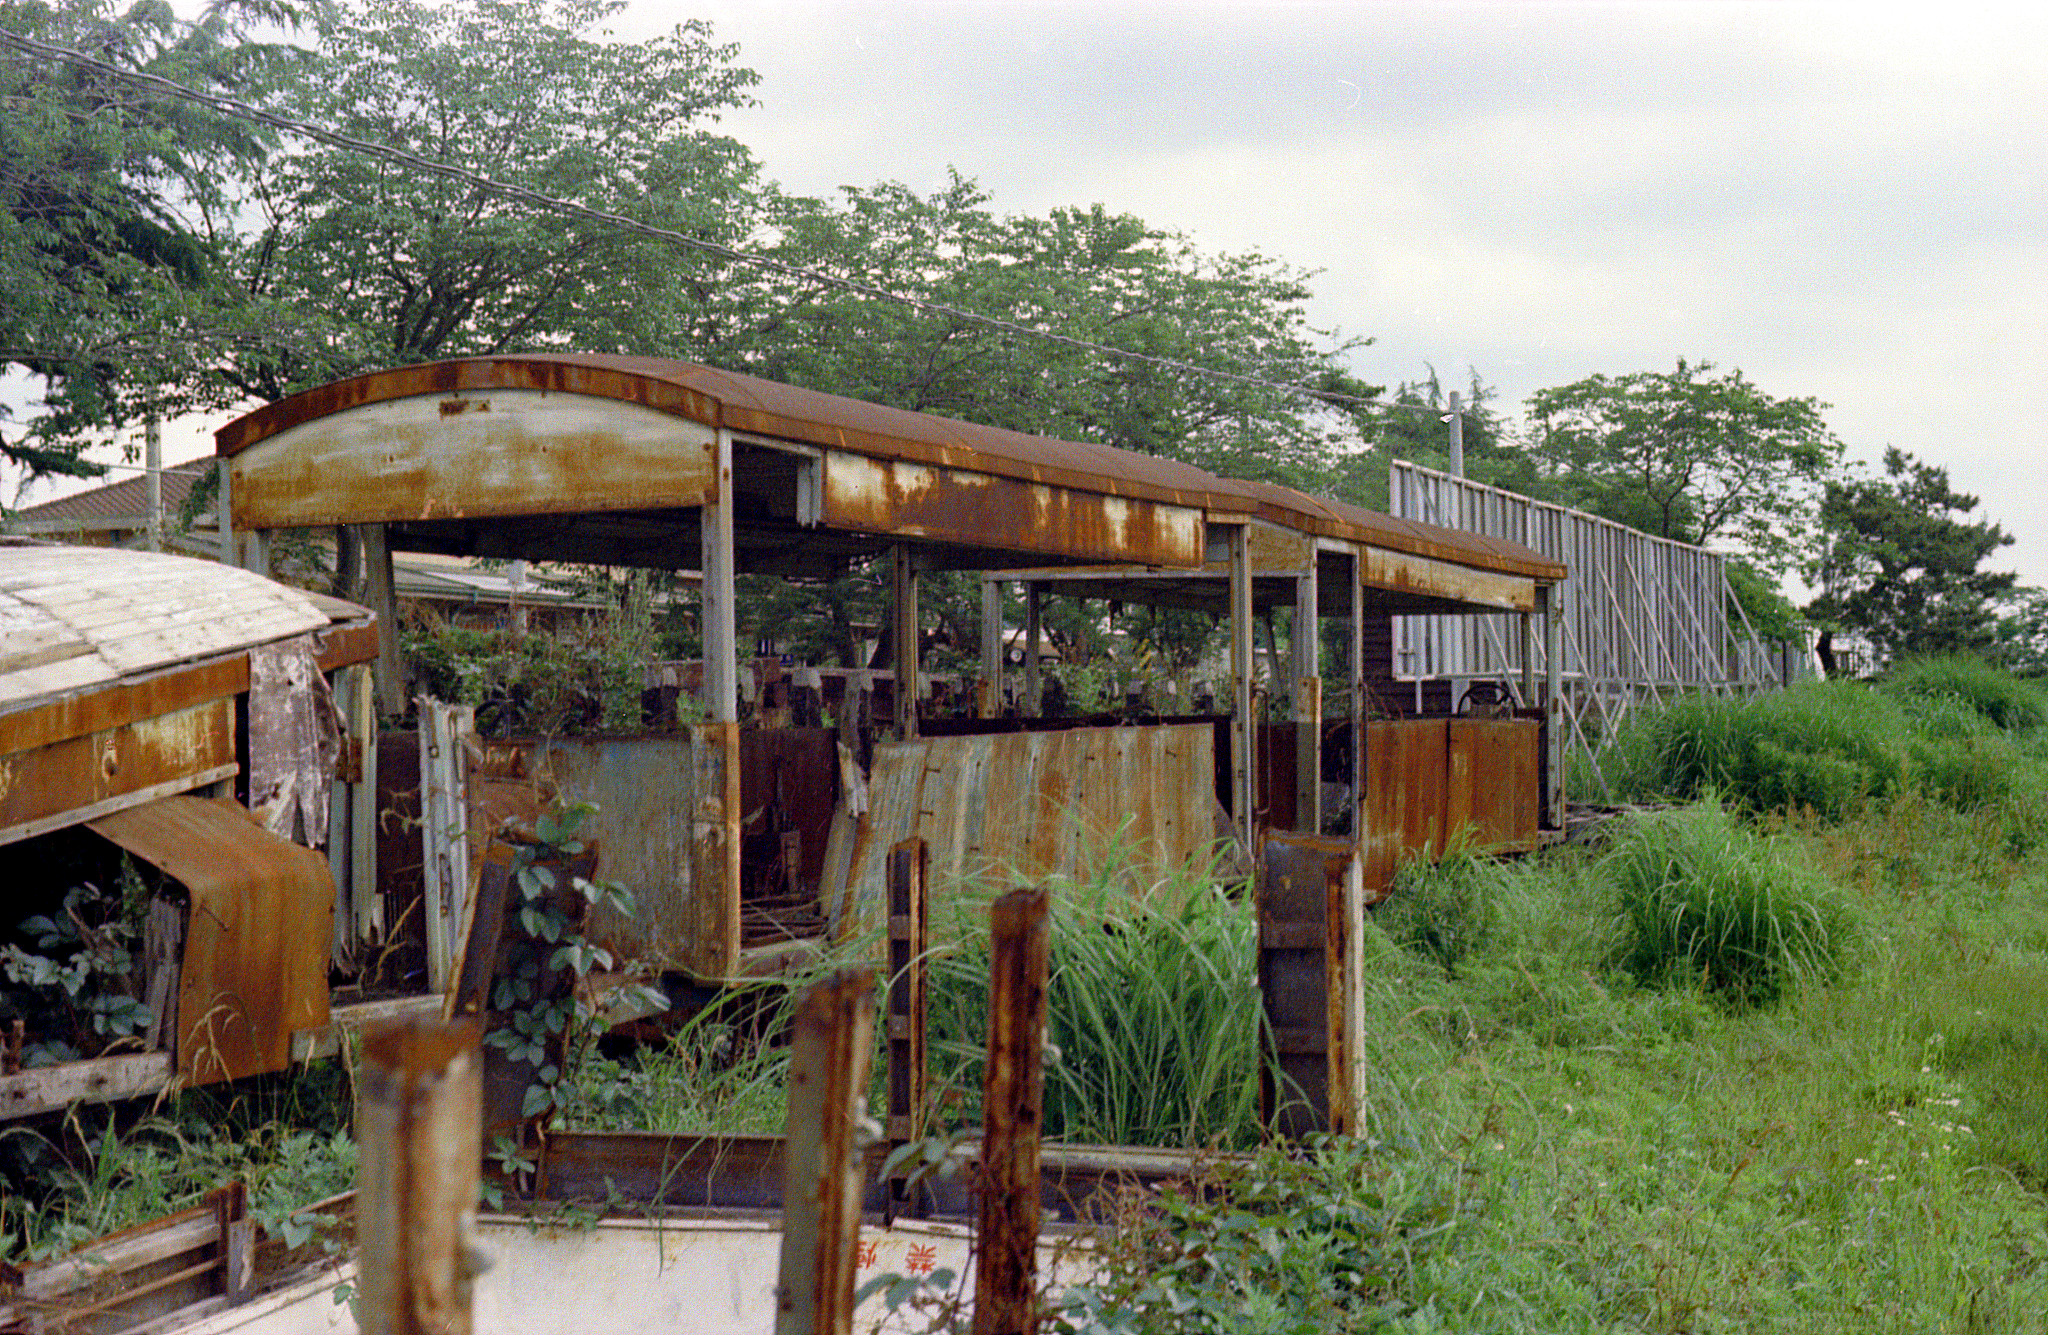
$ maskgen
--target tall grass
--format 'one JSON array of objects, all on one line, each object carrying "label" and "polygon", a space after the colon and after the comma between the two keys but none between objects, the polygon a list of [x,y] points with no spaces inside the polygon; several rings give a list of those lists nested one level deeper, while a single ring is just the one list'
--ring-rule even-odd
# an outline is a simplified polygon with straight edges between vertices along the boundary
[{"label": "tall grass", "polygon": [[1978,659],[1965,656],[1944,656],[1912,660],[1888,670],[1880,690],[1898,700],[1948,703],[1969,710],[1991,726],[2008,731],[2022,731],[2048,727],[2048,693],[2037,683],[2021,680]]},{"label": "tall grass", "polygon": [[1708,992],[1742,1007],[1774,1001],[1799,980],[1825,980],[1838,976],[1854,948],[1856,933],[1851,917],[1830,885],[1772,840],[1741,825],[1715,801],[1636,817],[1600,866],[1614,889],[1621,921],[1616,964],[1648,985],[1695,980]]},{"label": "tall grass", "polygon": [[[1051,966],[1047,993],[1049,1059],[1045,1075],[1045,1135],[1081,1143],[1244,1147],[1257,1141],[1257,1091],[1262,1011],[1256,984],[1256,924],[1252,907],[1206,876],[1179,875],[1136,899],[1118,869],[1110,868],[1090,883],[1054,883],[1051,898]],[[986,1031],[988,948],[985,917],[975,915],[980,924],[932,962],[930,1028],[935,1070],[959,1098],[959,1116],[977,1121]]]}]

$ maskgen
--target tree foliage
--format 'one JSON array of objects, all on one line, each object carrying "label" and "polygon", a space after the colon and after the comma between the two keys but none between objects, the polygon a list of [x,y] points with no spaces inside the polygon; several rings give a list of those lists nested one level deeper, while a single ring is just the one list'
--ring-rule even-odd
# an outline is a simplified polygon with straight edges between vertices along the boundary
[{"label": "tree foliage", "polygon": [[1983,571],[1979,567],[1997,549],[2014,541],[1998,524],[1965,519],[1977,506],[1978,498],[1953,491],[1946,469],[1916,461],[1912,455],[1892,447],[1885,452],[1885,477],[1851,477],[1828,484],[1822,509],[1825,543],[1809,577],[1822,591],[1806,610],[1827,629],[1859,631],[1868,636],[1884,658],[1989,650],[1997,636],[1997,602],[2014,590],[2016,575]]},{"label": "tree foliage", "polygon": [[1776,398],[1762,392],[1737,370],[1713,376],[1713,363],[1679,361],[1674,371],[1600,375],[1536,393],[1529,401],[1532,443],[1546,473],[1567,492],[1572,504],[1652,534],[1696,545],[1735,544],[1761,569],[1780,576],[1804,558],[1816,534],[1820,493],[1843,451],[1824,423],[1823,404],[1812,398]]},{"label": "tree foliage", "polygon": [[[79,456],[93,433],[149,412],[168,413],[212,402],[205,370],[222,331],[232,323],[224,311],[215,220],[228,201],[223,182],[267,149],[266,135],[188,103],[150,95],[114,78],[8,50],[0,51],[0,328],[0,366],[23,369],[45,386],[44,410],[19,433],[0,434],[0,456],[33,472],[91,474],[100,470]],[[295,11],[277,0],[212,4],[196,21],[181,20],[164,0],[139,0],[122,10],[103,0],[0,0],[0,27],[82,50],[104,62],[242,96],[274,75],[287,54],[279,47],[247,40],[245,24],[290,22]]]}]

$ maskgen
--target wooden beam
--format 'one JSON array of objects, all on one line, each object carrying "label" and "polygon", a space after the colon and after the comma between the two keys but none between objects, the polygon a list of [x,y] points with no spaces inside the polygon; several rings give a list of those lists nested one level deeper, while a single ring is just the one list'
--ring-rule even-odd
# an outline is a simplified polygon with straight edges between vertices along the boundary
[{"label": "wooden beam", "polygon": [[392,555],[385,526],[380,525],[355,526],[362,551],[366,601],[378,619],[379,651],[375,669],[378,709],[384,718],[401,718],[406,708],[405,685],[399,639],[400,629],[396,599]]},{"label": "wooden beam", "polygon": [[1043,1055],[1049,963],[1049,896],[1043,887],[1013,891],[997,899],[991,910],[991,964],[984,1093],[984,1129],[981,1145],[982,1187],[975,1247],[978,1266],[973,1335],[1037,1335],[1037,1248],[1040,1219],[1040,1146],[1043,1112]]},{"label": "wooden beam", "polygon": [[705,718],[714,723],[738,722],[737,679],[737,632],[734,582],[735,578],[732,444],[730,432],[722,429],[715,433],[713,483],[701,511],[701,629]]},{"label": "wooden beam", "polygon": [[364,1041],[355,1126],[360,1147],[358,1309],[363,1335],[467,1335],[472,1330],[467,1222],[476,1207],[481,1162],[482,1069],[479,1022],[400,1021],[371,1029]]},{"label": "wooden beam", "polygon": [[997,718],[1002,714],[1005,665],[1002,626],[1003,582],[984,579],[981,594],[980,641],[981,670],[976,689],[977,716],[983,719]]},{"label": "wooden beam", "polygon": [[850,1335],[862,1195],[862,1157],[856,1141],[871,1054],[874,980],[871,968],[844,969],[810,988],[799,1001],[793,1025],[788,1082],[788,1114],[784,1164],[783,1219],[775,1335]]},{"label": "wooden beam", "polygon": [[894,683],[894,724],[898,740],[910,740],[918,735],[918,705],[921,692],[921,648],[918,580],[910,544],[900,542],[893,545],[891,556],[891,624]]}]

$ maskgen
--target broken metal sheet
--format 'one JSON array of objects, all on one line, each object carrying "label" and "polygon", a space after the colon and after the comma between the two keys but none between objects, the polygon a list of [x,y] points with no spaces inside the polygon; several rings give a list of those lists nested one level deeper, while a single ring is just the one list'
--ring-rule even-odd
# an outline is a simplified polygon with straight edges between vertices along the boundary
[{"label": "broken metal sheet", "polygon": [[846,903],[842,929],[873,921],[884,911],[887,850],[906,838],[923,837],[929,843],[931,886],[946,892],[979,878],[1032,882],[1056,875],[1085,880],[1097,877],[1106,857],[1118,857],[1133,892],[1145,896],[1178,871],[1206,866],[1217,848],[1213,725],[1201,723],[932,737],[879,745],[869,783],[869,811],[854,837],[845,886],[824,886],[826,904]]},{"label": "broken metal sheet", "polygon": [[184,885],[191,897],[177,999],[175,1070],[190,1082],[201,1083],[284,1069],[290,1062],[292,1035],[328,1022],[327,960],[335,891],[325,858],[272,834],[232,800],[174,796],[89,822],[93,830]]},{"label": "broken metal sheet", "polygon": [[311,847],[325,844],[330,810],[330,788],[340,750],[340,718],[327,680],[319,668],[310,634],[250,648],[248,805],[271,832]]}]

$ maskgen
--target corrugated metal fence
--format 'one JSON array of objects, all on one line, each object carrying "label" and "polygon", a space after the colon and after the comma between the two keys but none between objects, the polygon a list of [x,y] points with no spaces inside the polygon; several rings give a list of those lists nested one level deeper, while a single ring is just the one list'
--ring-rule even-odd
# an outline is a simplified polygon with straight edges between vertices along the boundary
[{"label": "corrugated metal fence", "polygon": [[[1652,536],[1595,515],[1551,504],[1401,460],[1390,468],[1390,511],[1393,515],[1517,541],[1568,564],[1569,578],[1560,586],[1562,671],[1573,730],[1568,742],[1598,768],[1597,754],[1631,708],[1684,690],[1751,691],[1782,686],[1797,663],[1779,646],[1760,641],[1729,592],[1722,554]],[[1411,616],[1394,618],[1393,671],[1404,680],[1502,678],[1519,695],[1523,646],[1513,615]],[[1542,636],[1535,635],[1530,647],[1542,671]]]}]

